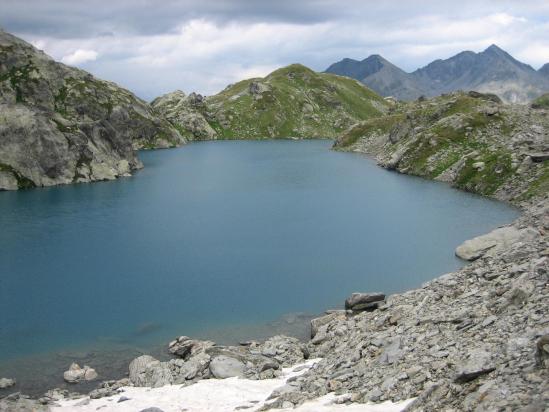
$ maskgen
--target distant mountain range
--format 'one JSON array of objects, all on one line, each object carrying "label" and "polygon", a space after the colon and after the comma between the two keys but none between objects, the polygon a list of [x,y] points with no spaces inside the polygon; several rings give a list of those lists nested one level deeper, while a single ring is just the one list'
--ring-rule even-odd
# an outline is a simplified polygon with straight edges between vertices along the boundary
[{"label": "distant mountain range", "polygon": [[326,72],[355,78],[383,96],[393,96],[402,100],[413,100],[423,95],[428,97],[458,90],[473,90],[494,93],[509,103],[525,103],[549,91],[549,62],[537,71],[530,66],[517,60],[496,45],[492,45],[485,50],[478,53],[467,50],[445,60],[438,59],[411,73],[407,73],[379,55],[372,55],[362,61],[346,58],[330,66]]}]

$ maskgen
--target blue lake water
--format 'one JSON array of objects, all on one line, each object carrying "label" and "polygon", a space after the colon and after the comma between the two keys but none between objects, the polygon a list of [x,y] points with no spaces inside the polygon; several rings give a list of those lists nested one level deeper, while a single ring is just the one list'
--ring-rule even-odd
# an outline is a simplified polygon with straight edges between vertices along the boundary
[{"label": "blue lake water", "polygon": [[249,338],[252,330],[242,325],[260,325],[289,313],[301,312],[313,314],[342,304],[346,296],[355,291],[397,292],[420,286],[422,282],[463,265],[454,255],[454,248],[463,241],[514,219],[519,213],[507,205],[455,190],[446,185],[386,171],[362,155],[330,151],[331,141],[230,141],[195,143],[176,149],[140,153],[146,168],[130,178],[109,182],[0,193],[0,362],[8,362],[13,371],[18,359],[57,351],[122,344],[145,347],[154,342],[165,343],[177,335],[223,339],[220,330],[231,331],[231,339]]}]

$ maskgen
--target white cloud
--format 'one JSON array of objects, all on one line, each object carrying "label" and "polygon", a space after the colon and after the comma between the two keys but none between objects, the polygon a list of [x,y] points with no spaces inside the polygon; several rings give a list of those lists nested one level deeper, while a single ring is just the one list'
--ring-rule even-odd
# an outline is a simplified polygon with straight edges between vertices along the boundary
[{"label": "white cloud", "polygon": [[98,52],[92,50],[82,49],[78,49],[73,52],[69,54],[62,57],[61,60],[64,63],[70,65],[77,65],[96,60],[98,56]]},{"label": "white cloud", "polygon": [[327,20],[322,22],[236,21],[218,22],[203,16],[180,22],[174,30],[155,34],[141,34],[119,31],[107,37],[100,35],[83,38],[30,37],[31,41],[58,60],[75,65],[86,63],[86,69],[100,77],[114,81],[148,99],[176,89],[212,94],[221,90],[227,85],[245,78],[262,76],[279,67],[292,63],[302,63],[316,70],[324,70],[328,65],[345,57],[362,59],[373,53],[379,54],[406,70],[411,71],[437,58],[446,58],[464,50],[481,51],[493,42],[525,62],[537,67],[549,61],[548,44],[544,40],[549,38],[549,15],[533,9],[505,7],[492,3],[491,7],[466,14],[445,13],[435,10],[422,10],[398,19],[385,19],[374,12],[356,9],[356,17],[343,20]]}]

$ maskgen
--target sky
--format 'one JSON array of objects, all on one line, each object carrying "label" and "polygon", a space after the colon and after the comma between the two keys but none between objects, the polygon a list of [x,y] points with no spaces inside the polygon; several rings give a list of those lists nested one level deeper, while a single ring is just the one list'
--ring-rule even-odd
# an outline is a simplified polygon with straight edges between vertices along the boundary
[{"label": "sky", "polygon": [[215,0],[0,0],[0,27],[28,41],[57,60],[89,71],[98,77],[116,82],[147,100],[177,89],[188,93],[195,91],[209,96],[244,78],[264,76],[279,67],[294,63],[301,63],[315,70],[324,71],[329,65],[346,57],[362,60],[371,54],[379,54],[406,71],[412,71],[438,58],[447,58],[463,50],[481,51],[495,43],[516,58],[537,68],[549,61],[549,0],[543,0],[451,0],[395,1],[375,0]]}]

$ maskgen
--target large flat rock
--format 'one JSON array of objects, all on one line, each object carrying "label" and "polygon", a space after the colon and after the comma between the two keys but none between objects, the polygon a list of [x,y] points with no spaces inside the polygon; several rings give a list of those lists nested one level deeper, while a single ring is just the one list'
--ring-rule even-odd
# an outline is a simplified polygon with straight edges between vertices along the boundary
[{"label": "large flat rock", "polygon": [[483,256],[493,256],[500,251],[508,248],[518,242],[530,241],[538,235],[536,231],[530,228],[523,229],[519,229],[513,226],[508,226],[496,229],[489,233],[466,241],[456,248],[455,254],[459,257],[466,260],[472,261]]}]

